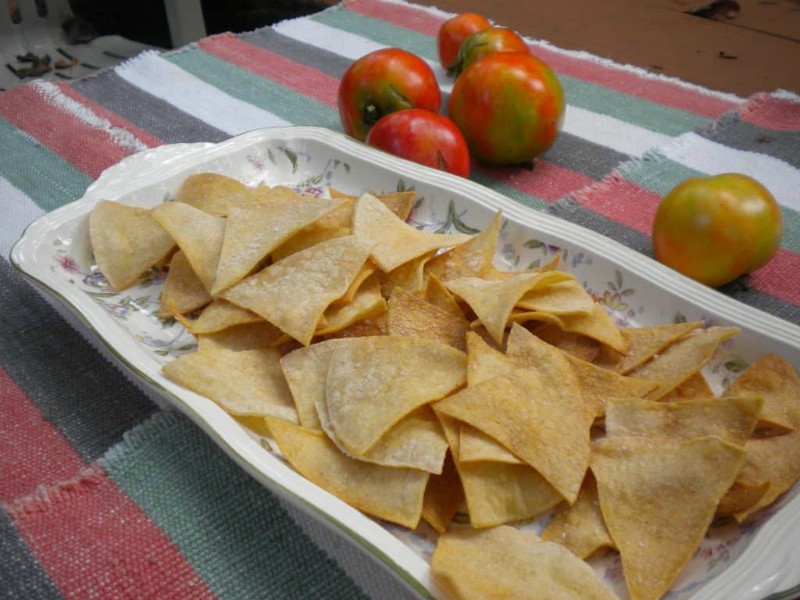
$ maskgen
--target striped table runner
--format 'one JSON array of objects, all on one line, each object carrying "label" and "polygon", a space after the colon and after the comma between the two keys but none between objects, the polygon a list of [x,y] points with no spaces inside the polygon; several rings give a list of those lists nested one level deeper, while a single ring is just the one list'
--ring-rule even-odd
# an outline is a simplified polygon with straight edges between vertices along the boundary
[{"label": "striped table runner", "polygon": [[[7,260],[10,247],[31,220],[78,197],[103,170],[135,152],[163,144],[222,140],[251,129],[290,124],[323,126],[340,131],[336,107],[337,82],[352,60],[373,49],[396,44],[422,56],[433,65],[446,97],[453,83],[436,64],[435,36],[445,12],[384,0],[353,0],[320,13],[242,35],[218,35],[169,53],[147,53],[93,77],[75,81],[35,81],[0,95],[0,598],[226,597],[231,598],[400,598],[408,593],[351,546],[281,503],[242,472],[182,416],[158,408],[13,271]],[[783,205],[786,233],[777,258],[748,278],[725,287],[724,294],[800,325],[800,98],[787,92],[763,93],[748,99],[717,93],[575,52],[565,52],[539,41],[531,41],[531,50],[556,70],[566,91],[568,107],[563,134],[532,171],[475,166],[472,178],[534,210],[548,211],[608,235],[645,254],[650,254],[649,229],[657,201],[674,185],[689,176],[726,171],[748,172],[769,186]]]}]

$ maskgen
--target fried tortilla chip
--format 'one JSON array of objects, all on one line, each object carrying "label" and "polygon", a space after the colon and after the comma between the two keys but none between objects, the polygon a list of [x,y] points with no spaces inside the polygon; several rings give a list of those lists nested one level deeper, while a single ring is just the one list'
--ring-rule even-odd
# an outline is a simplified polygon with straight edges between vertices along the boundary
[{"label": "fried tortilla chip", "polygon": [[[533,333],[538,337],[544,341],[575,357],[587,362],[593,362],[600,352],[601,348],[609,348],[606,346],[602,346],[598,341],[580,334],[567,332],[563,331],[558,325],[554,324],[545,323],[533,329]],[[615,351],[608,349],[615,354],[619,354]]]},{"label": "fried tortilla chip", "polygon": [[460,479],[451,455],[447,454],[441,475],[432,475],[429,479],[423,500],[422,517],[434,530],[441,534],[448,530],[450,524],[464,500],[464,494]]},{"label": "fried tortilla chip", "polygon": [[193,206],[211,215],[219,217],[226,217],[231,207],[238,206],[258,200],[261,194],[270,189],[265,185],[255,189],[247,186],[236,179],[217,173],[206,172],[188,176],[183,182],[176,194],[176,201]]},{"label": "fried tortilla chip", "polygon": [[376,275],[371,275],[359,288],[357,292],[350,302],[346,303],[335,302],[328,307],[323,315],[324,324],[315,331],[315,335],[324,336],[343,330],[357,322],[382,315],[387,312],[387,304],[381,293],[379,281]]},{"label": "fried tortilla chip", "polygon": [[222,299],[217,299],[207,306],[196,320],[191,325],[190,330],[194,335],[211,334],[238,325],[261,322],[265,321],[262,317],[246,309],[240,307]]},{"label": "fried tortilla chip", "polygon": [[158,317],[165,319],[175,314],[184,315],[189,314],[209,304],[212,300],[211,295],[195,273],[182,251],[177,251],[170,261],[168,274],[159,296],[160,306]]},{"label": "fried tortilla chip", "polygon": [[89,233],[91,246],[98,268],[115,290],[119,291],[133,284],[149,269],[164,259],[171,251],[175,245],[171,235],[151,216],[151,211],[101,199],[91,212],[89,222]]},{"label": "fried tortilla chip", "polygon": [[354,235],[331,240],[294,254],[272,265],[223,292],[221,297],[237,305],[255,312],[304,345],[309,344],[326,309],[333,301],[345,293],[367,259],[369,251]]},{"label": "fried tortilla chip", "polygon": [[656,600],[666,593],[698,547],[714,517],[718,503],[735,479],[744,455],[743,449],[713,436],[686,440],[621,437],[601,439],[592,443],[591,468],[597,481],[601,510],[610,534],[620,553],[625,581],[632,600]]},{"label": "fried tortilla chip", "polygon": [[524,600],[612,600],[616,598],[589,565],[558,544],[540,540],[535,534],[506,526],[477,531],[465,529],[455,529],[441,536],[432,557],[431,568],[433,575],[443,581],[448,590],[457,598],[504,598]]},{"label": "fried tortilla chip", "polygon": [[576,280],[570,280],[556,283],[527,292],[516,304],[516,308],[530,311],[545,312],[556,315],[584,315],[588,316],[593,313],[595,306],[594,300]]},{"label": "fried tortilla chip", "polygon": [[695,321],[646,327],[626,328],[620,330],[623,337],[627,343],[627,352],[622,356],[617,356],[615,360],[600,366],[609,366],[623,374],[628,373],[644,363],[676,341],[703,325],[703,321]]},{"label": "fried tortilla chip", "polygon": [[186,256],[192,268],[207,289],[211,290],[215,277],[225,230],[225,219],[210,215],[190,205],[176,202],[160,204],[152,210],[152,216],[171,236]]},{"label": "fried tortilla chip", "polygon": [[424,297],[426,301],[451,314],[463,318],[464,314],[458,303],[453,296],[440,280],[434,275],[430,275],[427,280]]},{"label": "fried tortilla chip", "polygon": [[436,276],[441,282],[468,277],[483,277],[492,266],[495,252],[502,223],[502,213],[498,210],[488,226],[468,241],[450,250],[438,255],[425,266],[426,276]]},{"label": "fried tortilla chip", "polygon": [[387,325],[389,334],[419,337],[442,342],[462,351],[466,351],[466,335],[469,330],[469,322],[462,316],[456,316],[437,307],[427,302],[423,299],[400,288],[395,288],[388,302]]},{"label": "fried tortilla chip", "polygon": [[383,278],[382,289],[385,296],[390,296],[395,288],[400,288],[408,292],[417,294],[422,292],[426,286],[426,282],[424,270],[426,263],[433,258],[435,251],[431,251],[405,263],[385,274]]},{"label": "fried tortilla chip", "polygon": [[703,373],[698,371],[666,395],[661,398],[660,401],[668,402],[670,401],[686,399],[715,397],[715,393],[707,381]]},{"label": "fried tortilla chip", "polygon": [[356,204],[353,217],[353,232],[366,245],[371,248],[371,258],[384,272],[388,272],[413,259],[436,249],[456,246],[469,240],[470,236],[462,234],[445,235],[421,231],[407,224],[399,218],[379,200],[370,194],[364,194]]},{"label": "fried tortilla chip", "polygon": [[384,467],[354,459],[343,455],[323,432],[306,429],[278,419],[269,419],[268,424],[278,446],[291,465],[302,475],[315,484],[359,510],[378,518],[414,529],[420,520],[424,495],[429,476],[427,472],[414,469]]},{"label": "fried tortilla chip", "polygon": [[354,338],[333,353],[330,359],[326,383],[326,402],[333,438],[352,455],[359,456],[367,453],[393,425],[420,406],[438,400],[464,384],[466,380],[466,355],[448,345],[426,339],[401,336],[377,336],[366,338]]}]

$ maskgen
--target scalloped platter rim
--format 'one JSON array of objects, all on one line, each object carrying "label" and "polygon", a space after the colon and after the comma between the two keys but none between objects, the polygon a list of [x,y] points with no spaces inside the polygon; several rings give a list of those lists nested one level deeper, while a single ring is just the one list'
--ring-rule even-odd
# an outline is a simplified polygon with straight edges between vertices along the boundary
[{"label": "scalloped platter rim", "polygon": [[[157,273],[125,292],[114,293],[93,266],[88,241],[88,213],[101,198],[147,207],[170,199],[187,174],[215,170],[251,184],[287,185],[311,193],[324,195],[329,185],[351,194],[415,189],[418,199],[410,219],[413,224],[425,230],[475,232],[485,226],[498,208],[505,217],[496,262],[506,268],[530,268],[560,252],[564,269],[570,271],[622,326],[703,319],[712,324],[740,326],[742,333],[724,346],[703,373],[718,391],[750,362],[768,352],[777,352],[800,368],[800,328],[740,303],[692,281],[598,233],[530,209],[476,183],[390,156],[336,132],[314,127],[289,127],[255,130],[219,143],[172,144],[136,153],[105,171],[80,199],[39,218],[28,227],[11,251],[11,264],[51,296],[123,366],[173,408],[186,414],[244,469],[265,486],[334,529],[365,550],[420,595],[437,598],[447,597],[430,575],[428,560],[434,544],[433,536],[422,528],[413,532],[373,520],[314,485],[292,470],[263,438],[239,424],[213,402],[167,381],[159,371],[165,362],[193,348],[192,338],[177,323],[166,326],[154,317],[161,280]],[[800,486],[796,486],[752,525],[714,527],[667,596],[671,599],[735,597],[745,600],[789,598],[800,586],[800,506]],[[627,598],[618,558],[612,556],[591,561],[594,568],[621,598]],[[542,518],[524,527],[541,531]]]}]

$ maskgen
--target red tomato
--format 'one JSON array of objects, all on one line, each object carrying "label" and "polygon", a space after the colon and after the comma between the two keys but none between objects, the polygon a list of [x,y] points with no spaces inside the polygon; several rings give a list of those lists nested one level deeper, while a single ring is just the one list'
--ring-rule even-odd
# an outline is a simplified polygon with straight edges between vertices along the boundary
[{"label": "red tomato", "polygon": [[437,113],[422,109],[406,109],[389,114],[378,121],[369,132],[366,140],[368,144],[394,155],[434,168],[465,177],[470,175],[470,159],[466,141],[456,125],[449,119]]},{"label": "red tomato", "polygon": [[463,133],[473,157],[488,164],[501,165],[518,165],[528,162],[546,150],[554,143],[561,128],[565,105],[563,90],[555,74],[547,65],[528,53],[501,53],[486,56],[465,70],[456,81],[449,101],[449,115]]},{"label": "red tomato", "polygon": [[344,132],[363,141],[369,130],[381,117],[398,110],[416,107],[438,112],[441,105],[441,96],[438,84],[431,68],[422,58],[399,48],[384,48],[370,53],[358,59],[350,66],[341,79],[338,91],[338,109]]},{"label": "red tomato", "polygon": [[520,36],[510,29],[499,27],[492,27],[474,33],[462,43],[456,60],[451,71],[457,76],[464,70],[485,56],[503,52],[529,52],[528,46]]},{"label": "red tomato", "polygon": [[757,181],[743,174],[727,173],[711,177],[691,178],[678,185],[665,196],[656,212],[653,228],[653,243],[655,259],[700,282],[712,287],[720,286],[767,263],[780,246],[783,228],[780,207],[767,189]]},{"label": "red tomato", "polygon": [[455,62],[463,42],[474,33],[491,27],[489,21],[482,16],[474,13],[461,13],[447,20],[442,24],[438,32],[437,43],[440,63],[444,69],[450,70]]}]

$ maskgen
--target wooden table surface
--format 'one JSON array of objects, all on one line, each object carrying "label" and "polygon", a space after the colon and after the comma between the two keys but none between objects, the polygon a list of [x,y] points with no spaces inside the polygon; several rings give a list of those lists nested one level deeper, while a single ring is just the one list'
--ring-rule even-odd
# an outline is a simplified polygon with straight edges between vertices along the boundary
[{"label": "wooden table surface", "polygon": [[561,3],[549,0],[436,0],[433,5],[451,12],[479,12],[500,25],[508,26],[529,37],[546,40],[561,48],[585,51],[623,63],[635,65],[653,72],[672,76],[713,89],[743,96],[782,89],[800,93],[800,0],[719,0],[710,11],[716,18],[705,18],[687,13],[710,5],[704,0],[569,0]]}]

